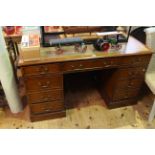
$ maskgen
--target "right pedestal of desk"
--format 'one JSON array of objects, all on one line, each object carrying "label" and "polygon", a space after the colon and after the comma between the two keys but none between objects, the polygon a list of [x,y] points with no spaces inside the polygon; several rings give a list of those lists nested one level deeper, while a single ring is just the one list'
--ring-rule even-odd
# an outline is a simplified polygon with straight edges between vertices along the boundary
[{"label": "right pedestal of desk", "polygon": [[142,87],[144,80],[144,75],[146,71],[149,61],[150,57],[149,55],[145,55],[143,56],[136,56],[133,60],[133,57],[122,58],[123,62],[121,65],[121,68],[114,69],[109,76],[109,71],[106,73],[108,73],[106,77],[104,72],[102,76],[102,74],[101,73],[101,78],[104,80],[101,80],[100,87],[101,94],[106,102],[108,108],[115,108],[130,105],[136,104],[138,99],[140,95],[140,91]]}]

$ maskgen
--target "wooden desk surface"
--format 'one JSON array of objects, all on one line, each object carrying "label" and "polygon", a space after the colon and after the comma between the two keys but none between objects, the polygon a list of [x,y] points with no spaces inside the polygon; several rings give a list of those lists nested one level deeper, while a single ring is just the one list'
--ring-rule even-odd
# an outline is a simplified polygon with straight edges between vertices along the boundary
[{"label": "wooden desk surface", "polygon": [[[87,52],[82,54],[63,55],[54,56],[53,57],[52,52],[56,51],[54,47],[50,47],[46,48],[41,47],[40,52],[40,57],[37,59],[32,59],[24,61],[21,57],[19,59],[18,66],[24,66],[31,65],[48,63],[61,62],[69,61],[84,60],[101,58],[108,57],[115,57],[137,55],[141,55],[150,54],[152,53],[151,49],[150,49],[134,38],[133,37],[129,37],[128,43],[124,43],[124,47],[123,50],[119,51],[107,52],[101,52],[95,51],[92,45],[88,45]],[[70,49],[71,49],[71,47],[67,46],[69,47],[64,47]]]}]

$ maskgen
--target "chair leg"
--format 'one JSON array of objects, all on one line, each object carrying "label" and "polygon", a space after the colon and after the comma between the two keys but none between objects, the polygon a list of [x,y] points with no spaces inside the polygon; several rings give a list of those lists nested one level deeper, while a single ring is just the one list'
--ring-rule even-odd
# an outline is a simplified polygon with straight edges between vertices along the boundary
[{"label": "chair leg", "polygon": [[155,114],[155,99],[151,110],[151,111],[149,115],[149,122],[152,122],[154,118]]}]

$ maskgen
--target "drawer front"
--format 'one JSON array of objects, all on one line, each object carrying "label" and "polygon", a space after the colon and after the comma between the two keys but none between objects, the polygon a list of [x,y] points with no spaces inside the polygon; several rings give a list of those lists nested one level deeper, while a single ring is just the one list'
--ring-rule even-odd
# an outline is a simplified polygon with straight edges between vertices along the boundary
[{"label": "drawer front", "polygon": [[50,91],[40,92],[28,94],[27,98],[28,96],[28,102],[31,104],[35,103],[44,102],[56,100],[63,100],[63,91],[61,90],[54,90]]},{"label": "drawer front", "polygon": [[144,55],[142,56],[138,56],[132,57],[134,56],[130,57],[126,57],[122,58],[122,65],[129,65],[132,66],[130,65],[135,66],[147,66],[148,62],[149,64],[150,59],[150,55]]},{"label": "drawer front", "polygon": [[114,92],[113,99],[114,100],[120,100],[129,98],[133,98],[137,96],[139,92],[139,89],[129,89],[123,90],[125,89],[120,90],[122,89],[118,89]]},{"label": "drawer front", "polygon": [[120,60],[120,58],[106,58],[102,59],[99,59],[93,60],[93,67],[94,67],[109,68],[107,67],[111,68],[109,67],[115,67],[116,65],[116,67],[121,65]]},{"label": "drawer front", "polygon": [[48,74],[50,75],[38,76],[26,77],[25,79],[26,89],[28,92],[28,93],[32,91],[39,91],[53,89],[62,89],[63,87],[63,76],[58,74],[53,74],[55,75],[51,74],[52,75]]},{"label": "drawer front", "polygon": [[133,88],[137,88],[141,87],[142,83],[143,83],[143,79],[142,79],[132,78],[134,79],[129,79],[121,80],[117,81],[116,85],[116,89],[119,89],[117,88],[122,89]]},{"label": "drawer front", "polygon": [[103,68],[118,66],[120,65],[120,58],[114,59],[116,58],[105,58],[107,59],[103,58],[105,59],[97,59],[93,60],[81,61],[67,62],[63,63],[63,65],[62,69],[64,72],[67,71],[72,71],[88,69]]},{"label": "drawer front", "polygon": [[146,71],[146,68],[144,67],[140,67],[136,68],[132,68],[120,69],[116,72],[116,76],[121,77],[119,79],[135,78],[143,78]]},{"label": "drawer front", "polygon": [[75,71],[78,70],[76,71],[86,69],[91,69],[93,66],[93,61],[76,61],[72,62],[67,62],[63,63],[63,69],[64,73],[66,71]]},{"label": "drawer front", "polygon": [[31,104],[30,107],[31,113],[34,114],[48,113],[56,111],[64,110],[64,108],[65,110],[64,105],[62,101],[54,101],[50,102],[47,102],[35,104]]},{"label": "drawer front", "polygon": [[31,66],[23,67],[23,72],[24,76],[38,75],[42,75],[50,73],[56,73],[60,72],[60,65],[58,64],[46,64],[44,65],[39,65]]}]

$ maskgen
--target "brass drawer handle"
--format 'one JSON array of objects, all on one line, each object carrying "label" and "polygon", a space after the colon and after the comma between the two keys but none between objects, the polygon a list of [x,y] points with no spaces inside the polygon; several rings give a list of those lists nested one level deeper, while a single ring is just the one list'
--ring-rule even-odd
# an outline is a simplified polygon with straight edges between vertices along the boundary
[{"label": "brass drawer handle", "polygon": [[80,64],[79,67],[83,67],[83,64]]},{"label": "brass drawer handle", "polygon": [[49,101],[50,98],[48,97],[43,97],[42,100],[47,101]]},{"label": "brass drawer handle", "polygon": [[38,83],[40,87],[44,88],[48,88],[50,84],[49,80],[48,82],[47,80],[46,84],[42,84],[41,82]]},{"label": "brass drawer handle", "polygon": [[38,68],[38,72],[40,72],[40,74],[46,74],[49,70],[49,68],[47,67],[42,66]]},{"label": "brass drawer handle", "polygon": [[48,67],[44,67],[44,71],[47,71],[45,72],[49,71],[49,68]]},{"label": "brass drawer handle", "polygon": [[128,87],[132,87],[134,84],[134,83],[130,81],[128,85]]},{"label": "brass drawer handle", "polygon": [[70,66],[73,68],[76,66],[72,65]]},{"label": "brass drawer handle", "polygon": [[144,68],[143,67],[142,72],[145,72],[147,70]]},{"label": "brass drawer handle", "polygon": [[103,65],[107,65],[107,62],[103,62]]},{"label": "brass drawer handle", "polygon": [[106,65],[103,67],[111,67],[111,65]]},{"label": "brass drawer handle", "polygon": [[43,108],[44,111],[46,112],[50,112],[52,110]]}]

